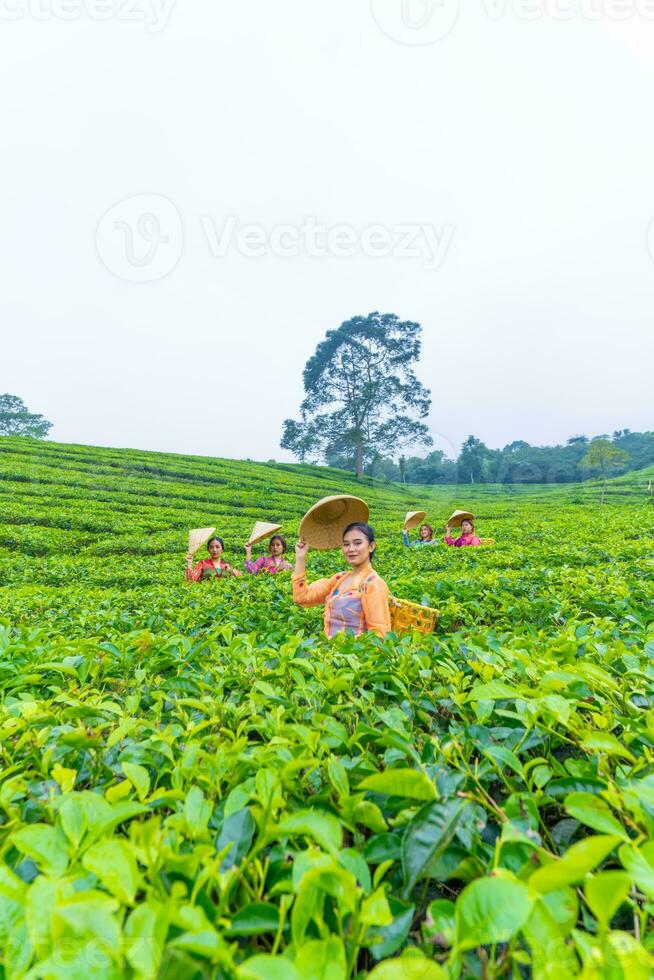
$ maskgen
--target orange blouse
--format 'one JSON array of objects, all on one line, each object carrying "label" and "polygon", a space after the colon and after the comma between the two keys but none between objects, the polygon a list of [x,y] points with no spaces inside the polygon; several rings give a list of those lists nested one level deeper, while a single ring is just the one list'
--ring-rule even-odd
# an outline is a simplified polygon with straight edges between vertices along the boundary
[{"label": "orange blouse", "polygon": [[198,581],[203,578],[212,577],[221,577],[226,574],[233,575],[234,571],[233,567],[222,559],[215,563],[212,559],[204,559],[199,562],[192,568],[185,568],[185,577],[187,581]]},{"label": "orange blouse", "polygon": [[294,573],[292,577],[294,602],[304,607],[325,604],[324,625],[325,634],[330,637],[339,632],[350,630],[356,635],[366,632],[373,632],[382,637],[391,630],[389,591],[385,581],[368,565],[363,573],[358,575],[356,581],[347,583],[344,590],[340,591],[339,584],[352,573],[346,572],[338,573],[330,578],[321,579],[308,586],[305,574]]}]

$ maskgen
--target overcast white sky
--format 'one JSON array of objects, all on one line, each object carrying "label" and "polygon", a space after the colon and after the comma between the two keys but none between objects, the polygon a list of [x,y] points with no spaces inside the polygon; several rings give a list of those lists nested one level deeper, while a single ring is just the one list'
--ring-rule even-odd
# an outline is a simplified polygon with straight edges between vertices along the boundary
[{"label": "overcast white sky", "polygon": [[279,449],[282,420],[298,413],[303,365],[325,333],[353,315],[379,310],[423,323],[424,345],[418,375],[433,391],[430,427],[439,446],[455,451],[470,432],[497,447],[519,438],[542,444],[623,427],[652,430],[652,372],[654,305],[654,184],[654,0],[542,0],[482,0],[460,8],[456,0],[18,0],[0,0],[0,269],[0,390],[16,394],[55,423],[50,437],[64,441],[249,458],[290,458]]}]

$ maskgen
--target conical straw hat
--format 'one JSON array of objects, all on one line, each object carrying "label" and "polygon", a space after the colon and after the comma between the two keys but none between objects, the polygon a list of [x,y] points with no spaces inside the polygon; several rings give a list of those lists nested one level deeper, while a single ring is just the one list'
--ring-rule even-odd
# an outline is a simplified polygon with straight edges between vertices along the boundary
[{"label": "conical straw hat", "polygon": [[474,515],[470,512],[459,510],[455,510],[447,522],[448,526],[455,527],[460,527],[464,520],[474,521]]},{"label": "conical straw hat", "polygon": [[413,512],[407,512],[403,527],[405,531],[409,531],[422,524],[426,516],[426,512],[422,511],[415,511]]},{"label": "conical straw hat", "polygon": [[355,522],[367,522],[369,517],[369,506],[360,498],[348,495],[337,495],[324,498],[310,508],[303,518],[300,526],[299,537],[308,543],[311,548],[325,550],[341,547],[343,533],[348,524]]},{"label": "conical straw hat", "polygon": [[207,542],[214,533],[216,529],[215,527],[208,527],[210,528],[192,529],[189,532],[189,553],[194,554]]},{"label": "conical straw hat", "polygon": [[281,529],[283,525],[257,521],[255,525],[248,541],[248,544],[253,545],[273,535],[273,534]]}]

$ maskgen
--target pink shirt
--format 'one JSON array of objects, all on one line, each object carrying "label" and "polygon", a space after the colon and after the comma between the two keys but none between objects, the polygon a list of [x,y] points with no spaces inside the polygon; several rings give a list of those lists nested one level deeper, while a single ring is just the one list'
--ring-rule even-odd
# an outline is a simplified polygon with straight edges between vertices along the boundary
[{"label": "pink shirt", "polygon": [[467,546],[479,546],[481,543],[479,538],[473,534],[468,534],[466,535],[462,535],[455,539],[449,536],[445,536],[445,541],[448,546],[460,547]]},{"label": "pink shirt", "polygon": [[254,561],[250,560],[245,560],[245,567],[248,572],[254,575],[264,573],[273,574],[285,571],[293,570],[293,566],[289,562],[282,558],[281,562],[277,565],[272,555],[262,556]]}]

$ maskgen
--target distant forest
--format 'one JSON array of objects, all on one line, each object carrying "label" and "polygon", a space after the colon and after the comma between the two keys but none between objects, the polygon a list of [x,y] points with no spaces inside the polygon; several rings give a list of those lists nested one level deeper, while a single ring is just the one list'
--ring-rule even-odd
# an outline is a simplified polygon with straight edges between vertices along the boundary
[{"label": "distant forest", "polygon": [[[584,435],[573,436],[564,445],[548,446],[533,446],[522,440],[512,442],[502,449],[491,449],[472,435],[466,440],[457,459],[451,460],[440,449],[423,456],[402,457],[396,461],[378,455],[366,462],[365,474],[388,481],[422,484],[497,483],[566,483],[579,482],[599,475],[582,463],[594,441],[604,440],[626,455],[621,463],[614,466],[610,475],[618,476],[622,473],[654,465],[654,432],[632,432],[628,428],[590,438]],[[354,460],[335,455],[326,460],[329,464],[348,469],[355,468]]]}]

